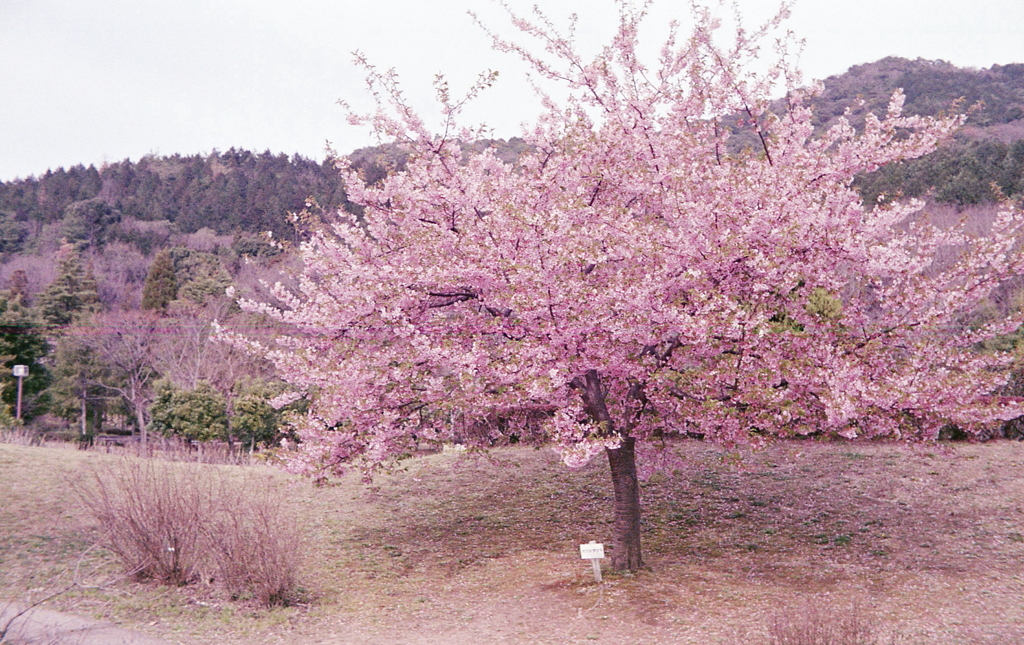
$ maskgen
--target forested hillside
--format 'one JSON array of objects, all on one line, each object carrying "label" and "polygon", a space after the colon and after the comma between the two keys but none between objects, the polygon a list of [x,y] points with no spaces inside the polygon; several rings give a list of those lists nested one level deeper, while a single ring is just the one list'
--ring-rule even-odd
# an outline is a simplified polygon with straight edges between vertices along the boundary
[{"label": "forested hillside", "polygon": [[[1024,64],[998,65],[982,70],[960,68],[941,60],[911,60],[895,57],[887,57],[876,62],[852,67],[845,73],[825,79],[823,93],[813,101],[817,124],[824,125],[841,115],[849,106],[854,116],[862,118],[869,111],[879,113],[884,111],[893,92],[901,88],[906,97],[905,111],[909,114],[932,115],[949,111],[956,105],[965,110],[971,110],[969,124],[975,127],[989,127],[1021,121],[1024,117]],[[859,99],[865,101],[861,107],[854,106]]]},{"label": "forested hillside", "polygon": [[[0,183],[0,360],[4,364],[0,394],[7,407],[0,416],[14,414],[15,383],[9,367],[24,363],[32,368],[25,385],[24,417],[53,426],[59,418],[85,436],[112,429],[149,430],[200,439],[232,437],[255,444],[276,442],[280,417],[265,401],[285,390],[264,365],[209,338],[214,319],[258,332],[266,321],[242,315],[224,293],[230,285],[244,293],[259,292],[261,280],[287,280],[292,257],[288,250],[305,232],[288,214],[346,209],[359,216],[348,202],[336,163],[234,149],[202,155],[151,156],[102,165],[52,169],[43,175]],[[954,140],[923,159],[888,166],[857,181],[866,202],[900,196],[927,197],[941,210],[983,218],[993,202],[1024,196],[1024,63],[979,70],[961,69],[944,62],[887,58],[825,80],[823,93],[812,100],[822,129],[848,111],[856,126],[868,111],[882,112],[894,90],[904,89],[907,113],[930,115],[957,109],[969,112],[968,124]],[[348,161],[371,181],[403,166],[405,160],[394,146],[354,151]],[[492,148],[505,163],[514,163],[527,147],[524,140],[473,141],[472,149]],[[755,133],[737,126],[736,146],[760,146]],[[783,99],[773,109],[785,110]]]},{"label": "forested hillside", "polygon": [[[920,159],[891,165],[859,179],[858,185],[866,202],[872,203],[880,196],[928,197],[937,202],[961,206],[981,204],[1024,194],[1024,64],[998,65],[982,70],[958,68],[944,61],[916,60],[889,57],[876,62],[852,67],[846,73],[824,79],[822,93],[808,102],[814,107],[814,122],[820,132],[845,115],[856,128],[862,126],[865,114],[883,115],[894,92],[900,88],[905,96],[904,112],[909,115],[934,115],[958,112],[968,114],[967,124],[954,139],[933,153]],[[735,132],[734,144],[737,148],[761,146],[757,136],[744,123],[741,115],[725,121]],[[772,111],[781,114],[788,108],[783,98],[775,103]]]},{"label": "forested hillside", "polygon": [[853,67],[846,74],[826,79],[824,93],[814,102],[820,125],[829,124],[859,99],[864,104],[851,110],[856,123],[869,111],[881,114],[894,90],[901,88],[906,96],[905,110],[909,114],[932,115],[960,110],[969,114],[966,126],[953,141],[920,160],[892,165],[861,179],[860,187],[866,201],[873,202],[879,195],[930,196],[937,201],[963,205],[979,204],[1024,194],[1024,64],[998,65],[982,70],[961,69],[942,61],[914,60],[887,58],[875,63]]},{"label": "forested hillside", "polygon": [[[212,320],[237,320],[239,315],[224,292],[231,284],[253,288],[261,277],[280,273],[281,248],[270,240],[295,241],[298,230],[288,216],[314,203],[330,210],[346,206],[339,174],[331,162],[315,162],[304,158],[231,150],[204,156],[149,157],[106,165],[52,170],[43,175],[0,184],[0,276],[4,290],[0,352],[7,367],[20,363],[31,367],[24,389],[23,417],[31,421],[48,412],[76,423],[78,433],[88,435],[113,427],[136,428],[149,426],[194,438],[226,438],[231,416],[233,436],[256,443],[273,441],[277,429],[266,425],[277,416],[264,401],[281,389],[261,364],[210,340]],[[16,387],[7,368],[2,395],[12,414]],[[244,431],[246,414],[259,417]]]},{"label": "forested hillside", "polygon": [[120,239],[134,242],[132,230],[135,223],[164,221],[178,233],[191,233],[206,227],[220,234],[253,233],[272,230],[277,236],[292,232],[282,213],[300,210],[310,196],[327,208],[343,206],[344,194],[338,173],[330,162],[315,162],[297,155],[292,157],[234,149],[205,156],[145,157],[136,162],[126,160],[101,167],[83,166],[52,170],[41,176],[0,184],[0,211],[3,234],[1,252],[18,251],[25,238],[31,239],[41,226],[56,225],[61,236],[94,244]]}]

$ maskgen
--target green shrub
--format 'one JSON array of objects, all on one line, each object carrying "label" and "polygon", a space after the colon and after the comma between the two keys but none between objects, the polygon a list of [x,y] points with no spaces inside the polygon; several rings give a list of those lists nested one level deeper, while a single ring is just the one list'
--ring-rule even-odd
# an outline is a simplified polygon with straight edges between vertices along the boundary
[{"label": "green shrub", "polygon": [[267,447],[278,445],[283,435],[284,416],[289,412],[298,409],[304,402],[300,400],[280,409],[270,406],[270,400],[286,391],[287,387],[284,383],[259,380],[241,382],[236,388],[236,397],[233,402],[233,412],[231,416],[231,435],[239,441],[254,448],[258,446]]},{"label": "green shrub", "polygon": [[177,436],[193,441],[207,441],[228,438],[228,421],[225,397],[207,383],[201,381],[193,390],[183,390],[167,381],[161,381],[156,386],[156,399],[151,407],[151,429],[162,434]]}]

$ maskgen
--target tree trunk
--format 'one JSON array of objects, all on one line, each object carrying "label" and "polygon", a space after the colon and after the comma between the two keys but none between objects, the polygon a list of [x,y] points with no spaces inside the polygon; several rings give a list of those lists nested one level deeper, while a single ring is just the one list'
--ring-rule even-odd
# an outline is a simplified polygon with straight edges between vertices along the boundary
[{"label": "tree trunk", "polygon": [[631,437],[624,437],[619,448],[606,450],[608,456],[615,495],[613,547],[611,557],[611,566],[614,571],[636,571],[643,566],[640,536],[640,508],[639,487],[635,462],[635,439]]},{"label": "tree trunk", "polygon": [[136,419],[140,434],[140,442],[142,446],[146,446],[148,443],[148,434],[145,421],[144,410],[141,404],[135,405]]},{"label": "tree trunk", "polygon": [[[635,437],[622,437],[622,444],[617,449],[606,449],[608,456],[615,495],[613,544],[611,566],[614,571],[636,571],[643,566],[641,555],[639,486],[635,462]],[[582,377],[575,377],[570,384],[579,391],[589,415],[593,419],[602,435],[611,436],[619,434],[607,408],[605,397],[606,392],[601,383],[600,376],[596,370],[590,370]]]}]

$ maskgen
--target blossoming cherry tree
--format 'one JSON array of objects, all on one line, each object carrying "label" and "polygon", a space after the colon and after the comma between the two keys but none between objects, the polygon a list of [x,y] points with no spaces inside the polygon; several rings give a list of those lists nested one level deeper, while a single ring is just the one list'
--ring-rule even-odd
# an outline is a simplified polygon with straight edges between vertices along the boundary
[{"label": "blossoming cherry tree", "polygon": [[[772,89],[793,77],[784,57],[762,74],[748,71],[786,12],[753,33],[738,29],[726,43],[713,12],[697,9],[688,38],[673,31],[652,68],[642,64],[638,51],[643,10],[623,1],[613,42],[588,61],[541,16],[534,22],[512,16],[517,29],[540,44],[534,49],[495,38],[496,46],[529,62],[540,80],[561,87],[557,95],[541,95],[546,110],[525,135],[529,150],[512,164],[466,146],[485,132],[454,126],[461,106],[439,85],[444,119],[440,133],[432,131],[404,100],[394,77],[367,67],[380,109],[362,120],[409,154],[404,168],[369,186],[356,172],[347,172],[348,198],[363,208],[358,218],[342,214],[301,247],[304,266],[297,289],[276,289],[277,303],[244,303],[295,327],[277,346],[254,346],[277,364],[281,374],[311,395],[311,407],[296,427],[301,439],[295,465],[321,477],[356,462],[371,470],[422,442],[458,440],[483,448],[514,442],[552,445],[573,468],[604,452],[609,459],[615,494],[612,568],[633,571],[642,565],[636,450],[685,433],[728,444],[817,433],[847,437],[934,438],[944,422],[968,427],[1016,413],[986,399],[1003,377],[1003,357],[975,352],[977,342],[1014,327],[1016,320],[977,329],[957,325],[959,317],[1022,265],[1013,249],[1021,214],[1005,206],[984,238],[929,226],[918,201],[864,204],[851,184],[856,174],[931,151],[961,124],[960,117],[905,116],[902,95],[894,95],[887,112],[856,128],[843,117],[824,132],[815,132],[808,99],[817,91],[790,91],[786,110],[770,112]],[[752,145],[734,144],[743,131]]]}]

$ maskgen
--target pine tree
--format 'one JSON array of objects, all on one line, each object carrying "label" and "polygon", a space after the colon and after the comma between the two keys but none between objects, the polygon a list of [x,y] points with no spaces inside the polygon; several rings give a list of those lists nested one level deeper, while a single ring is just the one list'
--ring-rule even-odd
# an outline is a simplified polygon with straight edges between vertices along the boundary
[{"label": "pine tree", "polygon": [[49,325],[63,327],[71,324],[82,315],[94,313],[98,310],[99,302],[96,282],[91,267],[83,264],[81,256],[74,246],[67,244],[61,250],[62,257],[58,276],[55,280],[39,298],[39,308],[44,321]]},{"label": "pine tree", "polygon": [[170,302],[177,298],[178,288],[173,260],[168,250],[163,250],[157,254],[150,268],[144,285],[141,305],[142,309],[164,312]]},{"label": "pine tree", "polygon": [[[12,372],[13,365],[27,365],[30,373],[23,383],[22,418],[28,420],[47,409],[47,389],[51,380],[50,372],[41,361],[48,353],[50,349],[35,312],[23,306],[19,300],[0,297],[0,400],[12,417],[17,398],[17,384]],[[0,418],[5,417],[4,412],[0,410]]]},{"label": "pine tree", "polygon": [[[50,388],[51,401],[51,411],[68,420],[77,420],[82,440],[89,442],[98,431],[110,392],[103,384],[110,381],[109,367],[101,360],[98,352],[82,334],[68,334],[58,340],[54,358],[53,374],[54,381]],[[89,417],[93,419],[92,426],[88,422]]]}]

